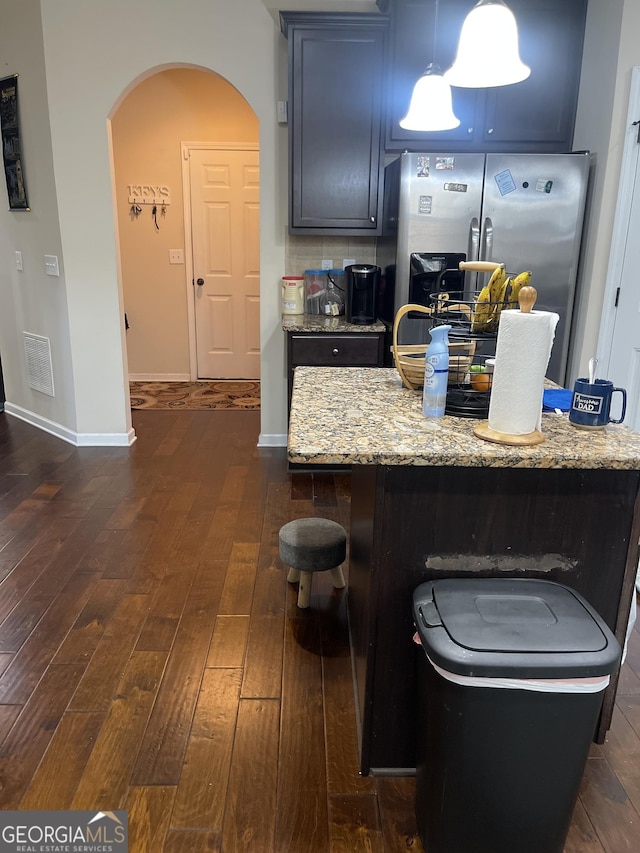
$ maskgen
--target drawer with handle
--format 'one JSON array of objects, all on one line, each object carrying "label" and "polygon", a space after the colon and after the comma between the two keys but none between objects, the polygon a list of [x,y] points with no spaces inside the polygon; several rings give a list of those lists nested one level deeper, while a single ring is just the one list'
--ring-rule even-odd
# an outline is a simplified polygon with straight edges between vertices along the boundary
[{"label": "drawer with handle", "polygon": [[380,334],[374,334],[358,333],[334,335],[325,334],[311,335],[291,335],[290,342],[290,364],[292,368],[298,365],[317,366],[377,366],[381,364],[382,350],[382,339]]}]

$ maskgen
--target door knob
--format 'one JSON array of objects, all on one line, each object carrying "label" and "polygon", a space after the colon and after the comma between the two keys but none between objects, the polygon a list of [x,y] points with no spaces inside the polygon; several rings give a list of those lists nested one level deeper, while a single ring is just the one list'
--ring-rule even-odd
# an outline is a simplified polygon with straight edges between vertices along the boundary
[{"label": "door knob", "polygon": [[198,286],[203,286],[204,284],[205,283],[203,278],[198,278],[196,282]]}]

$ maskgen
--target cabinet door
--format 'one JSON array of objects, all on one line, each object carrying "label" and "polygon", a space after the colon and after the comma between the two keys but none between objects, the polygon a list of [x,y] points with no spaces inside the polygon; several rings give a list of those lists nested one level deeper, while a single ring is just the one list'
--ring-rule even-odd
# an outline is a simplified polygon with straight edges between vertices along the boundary
[{"label": "cabinet door", "polygon": [[360,16],[351,26],[338,21],[289,27],[290,179],[290,233],[338,233],[349,235],[378,233],[382,162],[380,149],[384,51],[387,19],[381,17],[373,23],[367,23],[368,16]]},{"label": "cabinet door", "polygon": [[460,121],[459,127],[451,130],[434,132],[410,131],[400,127],[399,122],[407,112],[414,85],[430,62],[438,63],[443,71],[453,64],[462,23],[471,7],[468,0],[450,0],[439,3],[436,35],[434,40],[435,0],[397,0],[391,8],[388,84],[386,112],[385,146],[387,150],[459,150],[461,145],[469,146],[479,134],[478,125],[484,100],[484,90],[453,88],[452,93],[453,111]]},{"label": "cabinet door", "polygon": [[[453,63],[463,21],[472,6],[465,0],[447,0],[439,4],[437,28],[434,47],[435,0],[397,0],[388,7],[391,13],[391,43],[389,51],[389,81],[385,143],[387,150],[558,152],[570,150],[573,133],[581,64],[587,0],[508,0],[518,24],[521,57],[532,69],[530,77],[521,83],[488,89],[452,88],[454,112],[462,122],[457,129],[432,133],[405,131],[399,127],[399,121],[406,112],[414,82],[434,58],[444,71]],[[500,44],[487,43],[486,51],[500,51]]]},{"label": "cabinet door", "polygon": [[530,0],[510,0],[510,5],[518,22],[521,58],[531,69],[530,78],[517,84],[487,90],[485,114],[482,131],[482,140],[493,150],[521,150],[520,143],[531,143],[530,150],[567,151],[571,149],[579,83],[586,13],[586,0],[539,0],[533,4]]}]

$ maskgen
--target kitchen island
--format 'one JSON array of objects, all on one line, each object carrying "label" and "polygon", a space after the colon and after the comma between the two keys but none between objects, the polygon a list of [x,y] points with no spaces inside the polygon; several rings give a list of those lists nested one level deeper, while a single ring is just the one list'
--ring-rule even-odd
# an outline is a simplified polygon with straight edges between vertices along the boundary
[{"label": "kitchen island", "polygon": [[[348,604],[357,703],[362,772],[405,772],[415,767],[416,717],[416,662],[421,651],[412,642],[411,600],[414,588],[423,581],[446,577],[483,576],[539,577],[568,585],[583,594],[623,643],[639,557],[640,521],[640,436],[623,426],[610,426],[599,432],[576,430],[565,415],[545,414],[542,420],[543,443],[525,448],[492,444],[473,436],[474,420],[448,416],[436,422],[422,418],[420,393],[403,388],[395,369],[298,367],[295,372],[288,441],[289,462],[328,466],[351,465],[351,515]],[[610,723],[618,677],[615,673],[607,690],[595,740],[602,742]]]}]

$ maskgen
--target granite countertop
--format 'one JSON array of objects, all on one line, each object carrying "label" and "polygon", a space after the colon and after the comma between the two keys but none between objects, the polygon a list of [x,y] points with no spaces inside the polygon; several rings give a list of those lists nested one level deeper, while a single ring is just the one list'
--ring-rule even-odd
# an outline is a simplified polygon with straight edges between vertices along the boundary
[{"label": "granite countertop", "polygon": [[347,322],[343,316],[331,316],[305,314],[301,315],[282,315],[282,327],[285,331],[318,333],[319,332],[348,333],[377,333],[386,331],[386,325],[380,321],[369,325],[360,325]]},{"label": "granite countertop", "polygon": [[377,464],[390,465],[640,470],[640,435],[623,425],[610,425],[603,430],[579,430],[569,423],[568,414],[543,413],[542,432],[546,441],[536,446],[514,447],[488,442],[475,436],[472,429],[478,420],[448,416],[437,420],[424,419],[421,409],[421,393],[404,388],[395,368],[297,367],[295,371],[288,437],[288,460],[293,463],[329,464]]}]

